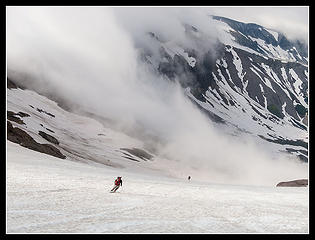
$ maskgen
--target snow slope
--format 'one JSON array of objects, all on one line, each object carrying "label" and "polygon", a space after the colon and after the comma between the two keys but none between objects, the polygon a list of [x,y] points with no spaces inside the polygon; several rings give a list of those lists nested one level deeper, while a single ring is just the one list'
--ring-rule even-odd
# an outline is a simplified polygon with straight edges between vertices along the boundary
[{"label": "snow slope", "polygon": [[[130,148],[134,147],[143,148],[143,143],[120,132],[105,127],[99,122],[94,119],[68,112],[59,107],[56,102],[49,100],[48,98],[29,90],[13,89],[7,89],[7,110],[15,112],[21,111],[31,116],[23,118],[25,125],[18,124],[12,121],[13,126],[18,127],[30,134],[38,143],[50,143],[37,134],[39,131],[43,131],[57,138],[60,143],[58,147],[63,154],[70,160],[81,161],[94,161],[114,167],[135,167],[135,162],[124,158],[125,155],[120,148]],[[42,112],[40,114],[37,109],[41,109],[53,115],[53,117]],[[136,160],[141,160],[136,156],[132,156]],[[46,130],[51,129],[53,132]],[[141,165],[140,161],[137,165]]]},{"label": "snow slope", "polygon": [[[101,164],[91,162],[87,163],[64,160],[24,148],[7,140],[7,233],[148,233],[276,233],[308,233],[308,188],[286,188],[208,184],[192,180],[169,178],[148,170],[146,174],[128,169],[117,169]],[[114,194],[108,193],[116,176],[122,176],[123,186]]]}]

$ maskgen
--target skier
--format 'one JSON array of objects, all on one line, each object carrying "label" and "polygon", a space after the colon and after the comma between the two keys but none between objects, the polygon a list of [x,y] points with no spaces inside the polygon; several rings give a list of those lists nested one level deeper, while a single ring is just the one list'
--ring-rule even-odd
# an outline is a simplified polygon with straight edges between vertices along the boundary
[{"label": "skier", "polygon": [[188,178],[189,182],[191,178],[189,175]]},{"label": "skier", "polygon": [[121,177],[117,177],[117,179],[115,181],[115,185],[111,191],[112,193],[116,192],[117,189],[121,186],[122,186],[122,181]]}]

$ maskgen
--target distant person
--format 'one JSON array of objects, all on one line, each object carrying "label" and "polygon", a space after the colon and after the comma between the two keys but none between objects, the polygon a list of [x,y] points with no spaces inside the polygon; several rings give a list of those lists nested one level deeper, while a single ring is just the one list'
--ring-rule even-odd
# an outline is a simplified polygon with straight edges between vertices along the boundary
[{"label": "distant person", "polygon": [[188,180],[190,181],[191,177],[192,176],[188,176]]},{"label": "distant person", "polygon": [[112,193],[116,192],[119,187],[122,186],[122,181],[121,177],[117,177],[117,179],[115,181],[115,185],[111,191]]}]

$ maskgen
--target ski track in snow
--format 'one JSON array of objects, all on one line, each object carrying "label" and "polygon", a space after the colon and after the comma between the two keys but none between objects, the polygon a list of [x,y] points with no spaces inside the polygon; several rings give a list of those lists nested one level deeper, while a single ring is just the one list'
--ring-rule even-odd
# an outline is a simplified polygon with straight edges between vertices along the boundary
[{"label": "ski track in snow", "polygon": [[[156,173],[145,174],[128,170],[115,169],[103,165],[82,163],[55,158],[51,156],[26,149],[16,144],[7,141],[7,233],[63,233],[67,232],[84,233],[196,233],[285,232],[308,232],[308,188],[286,188],[208,184],[201,182],[190,181],[164,177]],[[123,176],[123,186],[114,194],[109,193],[115,178],[119,175]]]}]

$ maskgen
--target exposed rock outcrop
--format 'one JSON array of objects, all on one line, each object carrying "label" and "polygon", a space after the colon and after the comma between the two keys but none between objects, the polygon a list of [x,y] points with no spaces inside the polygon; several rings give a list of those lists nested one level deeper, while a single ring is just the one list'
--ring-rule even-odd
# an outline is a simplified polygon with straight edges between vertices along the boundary
[{"label": "exposed rock outcrop", "polygon": [[19,112],[14,115],[18,115],[22,117],[30,117],[30,115],[26,113],[22,112]]},{"label": "exposed rock outcrop", "polygon": [[8,78],[7,79],[7,88],[10,89],[15,89],[19,88],[24,90],[25,88],[25,87],[21,85],[16,83],[17,82],[12,81],[12,79]]},{"label": "exposed rock outcrop", "polygon": [[21,129],[17,127],[13,127],[11,123],[12,122],[7,121],[7,139],[12,142],[17,143],[24,147],[40,152],[53,156],[64,159],[67,157],[61,153],[60,150],[53,146],[49,144],[41,144],[35,141],[31,136]]},{"label": "exposed rock outcrop", "polygon": [[11,111],[7,111],[7,119],[11,121],[13,121],[19,124],[25,124],[23,120],[16,116],[19,116],[23,118],[24,117],[30,117],[30,115],[26,113],[21,112],[15,113]]},{"label": "exposed rock outcrop", "polygon": [[7,88],[12,89],[17,89],[18,87],[15,83],[8,78],[7,79]]},{"label": "exposed rock outcrop", "polygon": [[19,124],[25,124],[23,120],[18,117],[17,118],[15,113],[11,111],[7,111],[7,119],[11,121],[13,121]]},{"label": "exposed rock outcrop", "polygon": [[44,113],[52,117],[54,117],[56,116],[50,113],[45,111],[45,110],[37,108],[36,110],[41,113],[43,112]]},{"label": "exposed rock outcrop", "polygon": [[39,135],[48,141],[54,144],[59,145],[59,141],[54,137],[42,131],[39,131]]},{"label": "exposed rock outcrop", "polygon": [[44,125],[42,124],[39,125],[41,126],[47,130],[53,133],[56,133],[54,131],[48,128],[44,127]]},{"label": "exposed rock outcrop", "polygon": [[308,186],[308,179],[299,179],[297,180],[289,181],[285,182],[281,182],[276,185],[278,187],[304,187]]}]

